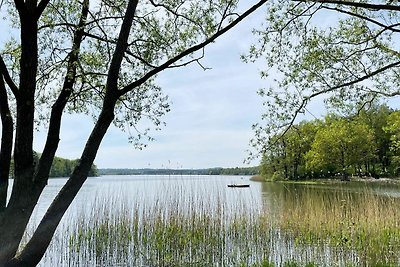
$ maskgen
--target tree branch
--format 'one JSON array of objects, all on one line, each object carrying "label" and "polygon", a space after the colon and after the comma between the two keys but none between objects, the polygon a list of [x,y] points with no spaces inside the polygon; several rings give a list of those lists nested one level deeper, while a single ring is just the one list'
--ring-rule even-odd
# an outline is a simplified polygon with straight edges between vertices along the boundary
[{"label": "tree branch", "polygon": [[35,174],[34,180],[42,186],[46,183],[51,166],[58,146],[62,114],[69,98],[73,91],[73,86],[76,80],[77,64],[80,53],[80,49],[84,34],[84,30],[89,11],[89,0],[85,0],[82,5],[81,16],[74,35],[72,48],[68,56],[69,57],[68,61],[67,70],[62,89],[57,99],[52,108],[48,133],[45,146],[42,154],[40,158],[37,170]]},{"label": "tree branch", "polygon": [[[342,88],[353,85],[373,77],[387,70],[397,66],[400,65],[400,61],[396,61],[372,72],[366,75],[354,80],[335,86],[329,88],[325,90],[319,91],[312,94],[303,98],[301,102],[299,107],[295,110],[294,114],[291,120],[282,127],[286,127],[286,128],[281,136],[285,135],[290,128],[293,124],[296,119],[298,114],[307,106],[307,104],[311,99],[316,97],[322,94],[325,94],[339,89]],[[388,96],[394,96],[399,94],[395,93],[393,94],[386,94],[387,97]],[[385,95],[385,94],[381,93],[379,94]]]},{"label": "tree branch", "polygon": [[119,90],[119,97],[125,94],[149,80],[152,77],[157,74],[166,69],[171,65],[183,58],[203,48],[209,44],[213,42],[219,37],[231,29],[244,19],[254,12],[260,7],[268,1],[266,0],[261,0],[245,12],[224,28],[217,32],[209,38],[199,44],[191,47],[181,53],[170,59],[165,62],[156,68],[150,71],[141,78]]},{"label": "tree branch", "polygon": [[18,88],[12,79],[8,71],[4,61],[1,55],[0,56],[0,73],[3,75],[4,79],[9,87],[16,98],[18,98],[19,93],[19,89]]},{"label": "tree branch", "polygon": [[352,16],[359,18],[366,21],[370,22],[383,28],[385,29],[383,30],[390,30],[394,32],[400,32],[400,29],[394,28],[395,27],[399,26],[400,24],[398,23],[390,25],[386,25],[378,21],[362,15],[356,13],[341,9],[337,8],[333,8],[325,6],[322,6],[322,8],[329,10],[335,11]]},{"label": "tree branch", "polygon": [[24,8],[25,8],[24,4],[24,0],[14,0],[15,5],[19,13],[21,13]]},{"label": "tree branch", "polygon": [[51,0],[43,0],[41,1],[40,1],[37,7],[36,12],[37,18],[39,18],[43,12],[44,10],[47,6],[50,1]]},{"label": "tree branch", "polygon": [[298,2],[302,2],[306,3],[311,2],[324,3],[341,5],[346,6],[358,7],[363,8],[370,9],[375,11],[386,10],[400,11],[400,6],[394,5],[373,4],[361,2],[339,1],[341,0],[294,0],[292,1]]},{"label": "tree branch", "polygon": [[123,20],[121,28],[115,49],[115,51],[111,61],[107,80],[106,91],[115,93],[118,89],[118,78],[121,65],[125,52],[128,47],[128,40],[133,21],[137,6],[139,0],[130,0],[128,4],[127,11]]}]

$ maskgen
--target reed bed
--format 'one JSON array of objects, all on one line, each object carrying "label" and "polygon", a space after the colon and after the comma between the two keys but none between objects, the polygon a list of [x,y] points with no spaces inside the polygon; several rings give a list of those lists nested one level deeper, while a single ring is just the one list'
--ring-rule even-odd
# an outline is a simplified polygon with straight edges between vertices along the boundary
[{"label": "reed bed", "polygon": [[282,204],[284,212],[280,214],[276,223],[284,233],[292,238],[296,244],[322,247],[327,245],[332,248],[333,253],[340,254],[347,253],[351,263],[357,266],[399,266],[400,236],[400,199],[392,197],[377,195],[366,188],[360,192],[342,191],[336,191],[321,193],[310,189],[304,191],[300,194],[288,194]]},{"label": "reed bed", "polygon": [[84,209],[66,224],[62,226],[59,232],[62,237],[51,246],[58,251],[63,251],[63,256],[54,258],[55,253],[49,252],[44,261],[61,266],[193,266],[264,266],[268,259],[269,243],[269,222],[262,216],[257,208],[246,203],[240,202],[228,204],[223,195],[219,194],[215,195],[195,194],[180,191],[170,194],[165,192],[150,204],[144,205],[140,202],[130,203],[128,199],[122,199],[116,196],[107,199],[100,197],[90,209]]},{"label": "reed bed", "polygon": [[[126,197],[117,190],[112,190],[106,194],[100,193],[91,206],[87,205],[68,217],[65,223],[61,225],[41,266],[238,266],[265,267],[282,266],[286,267],[341,266],[398,266],[400,246],[400,207],[399,199],[375,195],[367,189],[357,193],[349,191],[334,191],[330,192],[316,191],[311,189],[285,193],[276,197],[276,202],[269,202],[269,206],[263,207],[256,203],[241,200],[233,202],[221,192],[211,192],[187,191],[187,186],[180,189],[168,190],[157,193],[155,198],[150,201],[142,201],[140,196],[135,200]],[[274,205],[278,206],[278,212],[273,212]]]}]

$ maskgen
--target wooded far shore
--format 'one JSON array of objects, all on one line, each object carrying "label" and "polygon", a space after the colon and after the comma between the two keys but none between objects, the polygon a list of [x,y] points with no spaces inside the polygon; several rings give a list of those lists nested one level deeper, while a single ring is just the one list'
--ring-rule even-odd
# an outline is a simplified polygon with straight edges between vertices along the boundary
[{"label": "wooded far shore", "polygon": [[109,169],[98,169],[98,174],[101,175],[257,175],[259,172],[259,166],[255,167],[244,167],[224,168],[218,167],[214,168],[196,169],[168,169],[170,168],[158,169],[145,168],[141,169],[116,169],[113,168]]}]

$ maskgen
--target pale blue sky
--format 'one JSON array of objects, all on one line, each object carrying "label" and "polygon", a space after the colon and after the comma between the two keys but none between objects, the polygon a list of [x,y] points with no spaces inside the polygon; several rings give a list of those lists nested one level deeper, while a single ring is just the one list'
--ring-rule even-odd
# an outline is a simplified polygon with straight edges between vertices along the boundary
[{"label": "pale blue sky", "polygon": [[[172,110],[163,118],[167,125],[160,131],[150,133],[156,140],[149,143],[148,147],[140,151],[134,149],[133,145],[128,143],[128,135],[115,128],[110,129],[103,142],[95,162],[99,168],[189,168],[230,167],[244,166],[243,161],[248,155],[246,151],[249,147],[249,142],[253,135],[251,125],[259,121],[262,113],[262,98],[257,95],[257,90],[262,87],[268,87],[268,81],[260,79],[259,73],[264,67],[261,62],[253,64],[248,64],[241,62],[240,55],[247,52],[251,43],[255,42],[255,38],[250,31],[262,22],[264,14],[259,11],[206,49],[205,58],[201,61],[203,65],[213,69],[204,72],[198,65],[194,64],[184,68],[165,71],[157,78],[157,82],[169,96],[172,103]],[[62,125],[61,141],[57,155],[66,158],[79,158],[87,138],[93,125],[93,119],[80,115],[66,115]],[[325,112],[321,101],[314,101],[307,109],[317,117]],[[46,132],[42,130],[36,134],[34,148],[38,151],[42,150]],[[260,162],[255,159],[250,165],[256,165]],[[329,23],[328,16],[324,22]]]}]

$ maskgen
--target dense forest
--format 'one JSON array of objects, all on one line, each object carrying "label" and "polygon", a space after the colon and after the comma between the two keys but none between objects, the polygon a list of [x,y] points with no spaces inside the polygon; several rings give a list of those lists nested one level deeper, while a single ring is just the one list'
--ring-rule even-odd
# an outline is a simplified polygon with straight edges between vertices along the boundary
[{"label": "dense forest", "polygon": [[395,177],[400,175],[400,111],[391,109],[385,105],[376,105],[368,109],[364,108],[351,115],[343,116],[336,114],[329,114],[322,120],[317,119],[310,121],[304,121],[294,125],[287,131],[271,138],[263,155],[260,167],[260,173],[267,180],[294,180],[314,178],[329,178],[336,177],[342,179],[347,179],[351,176],[386,177]]},{"label": "dense forest", "polygon": [[100,175],[255,175],[259,173],[259,167],[236,167],[234,168],[219,168],[197,169],[98,169]]},{"label": "dense forest", "polygon": [[[55,178],[56,177],[69,177],[71,174],[74,168],[78,163],[80,159],[71,160],[59,157],[55,157],[52,164],[49,175],[49,177]],[[89,173],[89,177],[92,177],[99,176],[98,170],[96,165],[94,164],[93,164]],[[40,157],[40,154],[35,152],[34,155],[34,159],[37,163]],[[12,167],[12,170],[14,165],[12,161],[11,165],[11,169]],[[13,172],[10,173],[13,174]]]}]

